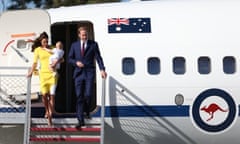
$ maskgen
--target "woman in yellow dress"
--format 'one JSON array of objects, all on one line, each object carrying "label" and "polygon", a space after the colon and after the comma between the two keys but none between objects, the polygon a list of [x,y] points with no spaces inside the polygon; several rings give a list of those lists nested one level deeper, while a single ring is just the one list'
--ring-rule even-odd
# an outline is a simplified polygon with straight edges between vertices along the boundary
[{"label": "woman in yellow dress", "polygon": [[[57,76],[49,67],[49,58],[51,55],[52,54],[45,50],[44,51],[45,48],[49,49],[51,48],[48,44],[48,36],[46,32],[44,32],[40,34],[40,35],[34,42],[32,51],[34,52],[34,57],[32,66],[28,74],[26,75],[29,77],[31,77],[37,66],[38,60],[40,64],[39,74],[40,82],[40,89],[42,96],[42,101],[45,107],[45,118],[49,119],[48,120],[48,125],[51,126],[52,124],[52,115],[54,111],[54,99],[57,82]],[[59,62],[57,62],[53,65],[55,65]]]}]

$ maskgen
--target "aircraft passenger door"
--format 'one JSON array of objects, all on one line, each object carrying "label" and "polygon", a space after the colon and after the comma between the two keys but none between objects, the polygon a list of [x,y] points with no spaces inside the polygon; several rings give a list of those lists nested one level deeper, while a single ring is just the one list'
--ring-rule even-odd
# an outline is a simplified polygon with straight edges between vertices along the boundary
[{"label": "aircraft passenger door", "polygon": [[43,32],[43,31],[47,32],[50,37],[50,20],[49,16],[47,12],[43,10],[18,10],[14,11],[7,11],[3,13],[0,17],[0,33],[1,37],[0,42],[0,48],[1,52],[0,63],[1,66],[31,66],[32,56],[31,48],[32,42],[35,38],[39,36],[39,34]]},{"label": "aircraft passenger door", "polygon": [[[1,14],[0,17],[0,54],[1,52],[0,61],[0,66],[6,67],[31,67],[33,59],[33,54],[31,51],[32,41],[37,37],[44,31],[50,35],[50,18],[47,12],[43,10],[37,9],[32,10],[23,10],[7,11]],[[39,92],[39,81],[38,76],[32,76],[32,93]],[[9,73],[14,72],[15,71],[10,71]],[[28,72],[24,72],[25,74]]]}]

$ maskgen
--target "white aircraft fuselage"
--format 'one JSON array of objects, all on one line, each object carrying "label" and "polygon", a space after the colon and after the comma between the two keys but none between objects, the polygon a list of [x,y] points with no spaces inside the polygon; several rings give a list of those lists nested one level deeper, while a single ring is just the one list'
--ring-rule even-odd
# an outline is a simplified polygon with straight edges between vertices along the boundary
[{"label": "white aircraft fuselage", "polygon": [[[238,134],[240,125],[239,118],[240,88],[240,74],[239,70],[240,56],[240,8],[240,2],[232,0],[205,0],[201,1],[191,0],[165,0],[161,1],[131,2],[63,7],[45,10],[32,10],[10,11],[2,14],[0,18],[0,30],[1,34],[0,45],[1,50],[0,66],[31,66],[32,62],[31,41],[35,39],[42,31],[46,31],[50,36],[51,44],[59,40],[64,43],[65,61],[62,65],[60,75],[64,79],[60,86],[59,94],[70,100],[62,102],[66,107],[63,111],[69,112],[74,98],[68,98],[73,96],[71,76],[72,70],[67,60],[68,52],[73,41],[77,40],[77,26],[86,26],[89,30],[89,39],[93,39],[98,42],[108,76],[106,83],[106,111],[105,144],[157,144],[161,143],[170,144],[238,144],[240,140]],[[94,109],[101,104],[101,96],[102,84],[97,63],[96,84]],[[38,92],[38,75],[32,81],[32,92]],[[22,48],[19,41],[28,41]],[[95,112],[93,116],[100,117]],[[56,104],[57,110],[61,108]]]}]

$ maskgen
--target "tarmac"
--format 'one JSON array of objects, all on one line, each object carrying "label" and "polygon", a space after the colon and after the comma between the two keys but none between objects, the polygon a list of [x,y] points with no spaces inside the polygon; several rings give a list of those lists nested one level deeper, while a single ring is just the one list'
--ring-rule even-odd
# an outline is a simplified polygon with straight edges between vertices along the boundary
[{"label": "tarmac", "polygon": [[24,133],[24,125],[9,125],[4,124],[0,125],[0,144],[21,144],[23,143]]}]

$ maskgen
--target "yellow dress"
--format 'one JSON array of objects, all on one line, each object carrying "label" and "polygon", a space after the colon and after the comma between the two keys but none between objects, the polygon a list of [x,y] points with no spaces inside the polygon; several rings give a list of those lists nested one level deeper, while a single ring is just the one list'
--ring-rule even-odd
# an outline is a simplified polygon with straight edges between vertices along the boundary
[{"label": "yellow dress", "polygon": [[49,68],[49,58],[51,55],[51,54],[40,47],[37,47],[34,51],[34,57],[33,62],[36,63],[39,61],[40,65],[39,71],[40,83],[40,90],[42,94],[51,93],[53,96],[55,93],[55,92],[57,81],[57,75],[54,74]]}]

